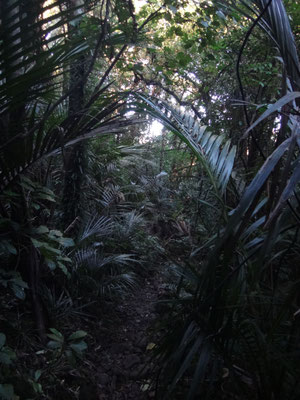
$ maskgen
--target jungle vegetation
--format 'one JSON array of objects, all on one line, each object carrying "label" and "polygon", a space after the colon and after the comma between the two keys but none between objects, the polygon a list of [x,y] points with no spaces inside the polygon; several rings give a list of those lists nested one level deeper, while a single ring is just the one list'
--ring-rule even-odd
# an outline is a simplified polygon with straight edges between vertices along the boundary
[{"label": "jungle vegetation", "polygon": [[[0,399],[41,399],[78,398],[78,389],[86,367],[84,363],[94,334],[92,317],[103,318],[101,309],[111,309],[130,292],[137,289],[143,276],[160,272],[168,285],[167,313],[161,315],[162,336],[154,354],[160,373],[156,383],[156,399],[186,399],[297,400],[300,395],[300,236],[300,122],[299,3],[289,0],[6,0],[0,4],[0,257]],[[60,398],[61,382],[70,370],[77,371],[78,382],[66,383],[65,393]]]}]

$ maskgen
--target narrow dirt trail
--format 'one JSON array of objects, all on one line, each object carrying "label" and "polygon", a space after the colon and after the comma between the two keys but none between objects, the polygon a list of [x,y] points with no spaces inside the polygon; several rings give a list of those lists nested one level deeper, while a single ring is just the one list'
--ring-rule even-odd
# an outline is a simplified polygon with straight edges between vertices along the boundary
[{"label": "narrow dirt trail", "polygon": [[162,278],[158,275],[154,275],[153,277],[145,279],[141,286],[127,297],[124,301],[117,306],[107,326],[104,329],[105,321],[99,333],[98,344],[94,350],[97,361],[98,369],[93,379],[97,388],[97,400],[146,400],[155,398],[155,390],[150,384],[155,375],[155,364],[151,361],[152,349],[154,347],[153,330],[154,325],[159,316],[156,310],[156,304],[158,300],[164,292]]}]

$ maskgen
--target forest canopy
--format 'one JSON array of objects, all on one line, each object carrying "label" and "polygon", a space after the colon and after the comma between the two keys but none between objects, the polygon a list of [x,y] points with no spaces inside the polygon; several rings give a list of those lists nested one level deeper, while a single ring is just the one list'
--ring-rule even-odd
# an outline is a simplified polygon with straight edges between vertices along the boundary
[{"label": "forest canopy", "polygon": [[[53,399],[188,399],[299,400],[300,276],[300,187],[300,64],[299,60],[300,8],[296,1],[287,0],[7,0],[0,3],[0,289],[0,400]],[[123,341],[130,343],[130,350],[119,344]],[[124,331],[119,338],[118,323]]]}]

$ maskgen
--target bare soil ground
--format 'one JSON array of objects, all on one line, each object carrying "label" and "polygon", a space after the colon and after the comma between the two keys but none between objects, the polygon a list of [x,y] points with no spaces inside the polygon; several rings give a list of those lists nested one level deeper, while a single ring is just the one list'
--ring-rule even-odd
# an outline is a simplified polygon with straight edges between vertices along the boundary
[{"label": "bare soil ground", "polygon": [[80,390],[80,400],[142,400],[155,399],[155,378],[157,374],[156,365],[153,358],[153,351],[157,336],[153,329],[159,317],[156,306],[158,300],[164,293],[162,278],[158,274],[152,277],[148,277],[143,281],[142,285],[117,306],[113,313],[99,322],[99,331],[92,351],[93,355],[93,365],[97,365],[97,370],[94,371],[94,376],[90,377],[94,385],[83,385]]}]

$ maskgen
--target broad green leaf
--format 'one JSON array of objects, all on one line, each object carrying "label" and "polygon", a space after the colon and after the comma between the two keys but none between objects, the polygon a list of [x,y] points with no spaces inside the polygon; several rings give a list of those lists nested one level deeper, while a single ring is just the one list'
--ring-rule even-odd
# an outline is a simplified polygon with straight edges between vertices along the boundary
[{"label": "broad green leaf", "polygon": [[14,245],[12,245],[8,240],[7,242],[6,240],[2,242],[2,245],[6,248],[8,252],[15,255],[17,254],[17,250]]},{"label": "broad green leaf", "polygon": [[75,340],[85,337],[87,334],[87,332],[80,330],[78,331],[77,331],[71,334],[68,338],[69,341],[74,340]]},{"label": "broad green leaf", "polygon": [[40,246],[40,250],[43,255],[46,256],[52,253],[54,253],[54,255],[60,255],[61,253],[61,251],[60,250],[55,248],[52,246],[51,246],[46,242],[42,242]]},{"label": "broad green leaf", "polygon": [[69,276],[69,273],[67,268],[62,262],[58,261],[57,260],[57,264],[58,266],[66,276]]},{"label": "broad green leaf", "polygon": [[62,344],[62,343],[55,340],[52,340],[47,343],[47,347],[54,350],[59,349],[61,348]]},{"label": "broad green leaf", "polygon": [[36,233],[41,234],[48,233],[49,231],[49,229],[45,226],[41,226],[43,225],[39,226],[36,230]]},{"label": "broad green leaf", "polygon": [[54,339],[53,340],[61,343],[63,342],[63,338],[61,338],[58,336],[54,334],[47,334],[47,335],[50,339]]},{"label": "broad green leaf", "polygon": [[41,384],[34,381],[32,383],[33,388],[36,393],[41,394],[43,393],[42,385]]},{"label": "broad green leaf", "polygon": [[75,351],[75,352],[80,354],[81,353],[88,348],[87,344],[85,343],[87,342],[81,341],[78,343],[74,343],[70,344],[70,348]]},{"label": "broad green leaf", "polygon": [[53,334],[61,340],[65,339],[64,338],[62,334],[58,330],[54,328],[51,328],[49,329],[52,333]]},{"label": "broad green leaf", "polygon": [[71,247],[75,245],[74,240],[70,238],[62,237],[60,239],[59,237],[59,242],[62,246],[67,247]]},{"label": "broad green leaf", "polygon": [[35,239],[31,238],[32,244],[33,242],[34,247],[39,248],[43,246],[44,244],[44,242],[39,241]]},{"label": "broad green leaf", "polygon": [[12,363],[12,361],[16,359],[16,355],[14,351],[8,347],[3,347],[0,351],[0,365],[1,363],[7,365],[13,364]]},{"label": "broad green leaf", "polygon": [[24,281],[23,280],[20,276],[17,276],[16,278],[15,276],[13,280],[15,284],[23,288],[29,289],[27,288],[29,288],[27,283]]},{"label": "broad green leaf", "polygon": [[58,237],[62,237],[63,235],[63,233],[61,231],[57,230],[50,230],[49,235]]},{"label": "broad green leaf", "polygon": [[45,258],[45,260],[48,266],[52,271],[56,269],[56,264],[53,260]]},{"label": "broad green leaf", "polygon": [[42,375],[42,371],[40,370],[36,370],[34,374],[34,377],[35,381],[38,381],[41,375]]}]

